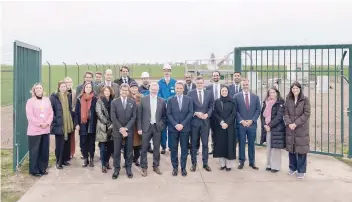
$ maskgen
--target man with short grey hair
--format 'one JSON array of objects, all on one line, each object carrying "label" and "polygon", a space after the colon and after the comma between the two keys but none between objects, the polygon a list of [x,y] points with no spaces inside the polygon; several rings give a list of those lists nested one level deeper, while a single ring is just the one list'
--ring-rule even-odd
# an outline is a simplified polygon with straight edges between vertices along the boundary
[{"label": "man with short grey hair", "polygon": [[99,84],[98,87],[99,91],[100,93],[100,91],[103,87],[108,86],[112,88],[114,92],[114,98],[118,98],[120,96],[120,92],[119,85],[117,83],[113,82],[112,71],[111,69],[106,69],[105,72],[104,81]]}]

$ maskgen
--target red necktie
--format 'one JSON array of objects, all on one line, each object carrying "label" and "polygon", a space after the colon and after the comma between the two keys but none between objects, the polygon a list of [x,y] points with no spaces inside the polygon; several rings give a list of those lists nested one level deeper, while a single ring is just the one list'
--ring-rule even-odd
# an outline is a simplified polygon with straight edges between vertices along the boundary
[{"label": "red necktie", "polygon": [[245,104],[248,111],[249,109],[249,101],[248,94],[245,94]]}]

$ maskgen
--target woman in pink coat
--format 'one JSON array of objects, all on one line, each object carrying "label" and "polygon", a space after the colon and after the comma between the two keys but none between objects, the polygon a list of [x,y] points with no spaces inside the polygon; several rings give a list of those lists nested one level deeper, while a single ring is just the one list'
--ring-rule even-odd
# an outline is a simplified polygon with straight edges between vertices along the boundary
[{"label": "woman in pink coat", "polygon": [[29,172],[31,175],[39,177],[48,173],[47,171],[49,159],[49,140],[50,126],[52,122],[53,118],[53,112],[50,100],[46,97],[44,97],[44,92],[42,84],[37,83],[32,87],[31,91],[32,97],[27,100],[26,107],[26,114],[28,122],[28,126],[27,130],[29,149]]}]

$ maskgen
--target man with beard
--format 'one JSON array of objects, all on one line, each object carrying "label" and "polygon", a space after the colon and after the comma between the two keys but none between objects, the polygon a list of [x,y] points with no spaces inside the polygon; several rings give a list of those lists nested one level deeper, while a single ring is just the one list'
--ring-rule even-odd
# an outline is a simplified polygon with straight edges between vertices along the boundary
[{"label": "man with beard", "polygon": [[241,73],[239,72],[235,72],[234,75],[234,83],[232,84],[228,87],[229,89],[229,93],[230,97],[232,97],[233,98],[235,94],[236,94],[242,91],[242,88],[240,84],[241,82]]},{"label": "man with beard", "polygon": [[[221,84],[220,83],[220,76],[221,76],[219,71],[213,71],[212,76],[212,84],[208,85],[206,88],[207,91],[208,89],[211,93],[212,91],[213,98],[213,102],[219,98],[220,98],[220,92],[221,88],[225,85]],[[214,145],[214,135],[213,131],[214,126],[214,122],[211,117],[210,123],[211,127],[211,142],[212,142],[211,146],[212,150],[208,153],[211,154],[213,153]]]},{"label": "man with beard", "polygon": [[187,95],[188,92],[196,88],[196,85],[192,82],[192,78],[191,73],[187,73],[184,75],[185,79],[184,90],[183,94],[186,95]]},{"label": "man with beard", "polygon": [[150,81],[150,77],[148,72],[143,72],[141,76],[142,82],[143,82],[142,85],[140,85],[138,90],[140,91],[138,92],[144,96],[149,95],[150,91],[149,92]]}]

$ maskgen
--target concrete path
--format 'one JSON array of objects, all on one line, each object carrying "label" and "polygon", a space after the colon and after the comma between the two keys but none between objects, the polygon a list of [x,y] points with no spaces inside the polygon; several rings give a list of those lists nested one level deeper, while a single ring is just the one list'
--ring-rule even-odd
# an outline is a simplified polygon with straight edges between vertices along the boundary
[{"label": "concrete path", "polygon": [[[20,202],[63,202],[80,201],[89,202],[112,201],[121,201],[132,202],[136,201],[147,202],[182,202],[187,201],[202,202],[238,201],[259,202],[303,202],[307,201],[324,202],[352,201],[352,168],[331,157],[316,155],[309,155],[307,177],[303,180],[298,180],[293,176],[288,176],[288,161],[287,152],[282,152],[282,171],[275,174],[265,171],[265,148],[258,147],[256,153],[257,165],[261,167],[259,171],[252,170],[247,164],[243,170],[234,169],[230,172],[220,171],[217,159],[210,158],[210,165],[213,171],[208,172],[201,168],[194,172],[189,172],[190,158],[188,158],[188,177],[183,177],[179,174],[176,178],[171,175],[172,170],[169,153],[161,156],[161,164],[162,176],[155,175],[149,167],[147,178],[141,176],[139,167],[133,167],[134,179],[127,179],[124,169],[117,180],[111,180],[112,170],[105,174],[101,173],[100,164],[97,157],[95,168],[81,168],[82,161],[77,156],[71,161],[72,165],[61,170],[52,167],[48,176],[43,177],[21,198]],[[149,165],[151,165],[151,154],[148,154]],[[197,161],[202,161],[199,155]]]}]

